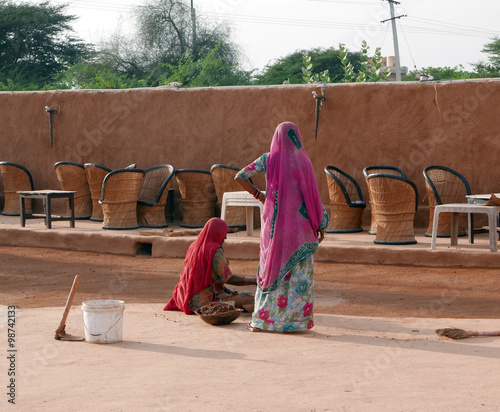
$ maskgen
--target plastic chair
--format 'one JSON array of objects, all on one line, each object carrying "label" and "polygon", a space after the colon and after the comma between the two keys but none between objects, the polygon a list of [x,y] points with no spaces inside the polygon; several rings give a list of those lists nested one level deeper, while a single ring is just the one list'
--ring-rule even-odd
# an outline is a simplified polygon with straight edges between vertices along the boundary
[{"label": "plastic chair", "polygon": [[325,166],[325,170],[329,192],[330,206],[330,217],[329,224],[326,230],[327,233],[343,233],[358,232],[362,231],[362,214],[366,206],[366,204],[363,199],[362,193],[359,185],[355,179],[345,172],[333,166]]},{"label": "plastic chair", "polygon": [[89,219],[92,214],[92,202],[91,195],[84,166],[78,163],[61,161],[54,164],[54,167],[62,190],[69,191],[77,191],[74,195],[74,210],[76,219]]},{"label": "plastic chair", "polygon": [[103,214],[102,207],[99,201],[102,191],[102,186],[104,179],[107,174],[111,172],[111,169],[97,164],[91,163],[86,163],[84,166],[91,195],[92,207],[92,214],[90,220],[95,221],[103,221]]},{"label": "plastic chair", "polygon": [[[370,166],[364,168],[363,171],[364,176],[367,183],[367,177],[371,174],[382,173],[387,174],[391,174],[399,176],[406,178],[406,176],[403,170],[397,167],[393,166]],[[371,224],[368,233],[374,235],[376,234],[377,228],[376,211],[375,213],[372,206],[371,209]],[[368,188],[368,192],[371,204],[371,199],[369,187]]]},{"label": "plastic chair", "polygon": [[215,216],[215,206],[217,199],[215,189],[210,171],[194,169],[183,169],[175,171],[175,176],[177,181],[182,200],[183,208],[183,218],[180,226],[185,227],[196,228],[203,227],[208,220]]},{"label": "plastic chair", "polygon": [[[217,200],[218,209],[222,212],[222,202],[224,193],[242,191],[241,187],[234,179],[236,175],[241,169],[236,167],[220,164],[216,164],[211,167],[210,171],[215,189]],[[245,209],[239,208],[227,208],[224,219],[229,227],[246,227],[246,213]]]},{"label": "plastic chair", "polygon": [[[467,203],[466,196],[471,194],[469,185],[465,177],[456,171],[444,166],[435,165],[426,167],[423,171],[427,193],[426,195],[429,207],[429,223],[425,236],[432,236],[434,209],[436,205],[455,203]],[[439,220],[436,237],[451,237],[451,216],[447,213],[439,214]],[[458,236],[465,236],[467,225],[467,214],[459,214]]]},{"label": "plastic chair", "polygon": [[103,213],[103,229],[135,229],[139,227],[137,217],[137,204],[144,175],[144,171],[140,169],[118,169],[107,174],[103,181],[101,197],[99,201],[102,207]]},{"label": "plastic chair", "polygon": [[418,193],[415,184],[407,178],[392,174],[377,173],[367,175],[367,181],[369,189],[373,211],[376,211],[377,221],[377,231],[374,243],[379,244],[391,244],[396,245],[413,244],[417,243],[414,234],[414,221],[418,204]]},{"label": "plastic chair", "polygon": [[142,182],[137,209],[138,222],[141,227],[162,228],[169,226],[166,221],[165,210],[167,199],[175,170],[173,166],[166,164],[152,167],[145,169],[144,178]]},{"label": "plastic chair", "polygon": [[[0,174],[3,180],[4,192],[5,197],[3,210],[0,214],[10,216],[20,216],[20,205],[19,194],[15,193],[18,191],[30,191],[34,190],[33,180],[31,174],[24,166],[11,162],[4,161],[0,163]],[[26,214],[32,214],[32,206],[31,199],[27,199],[25,202]]]}]

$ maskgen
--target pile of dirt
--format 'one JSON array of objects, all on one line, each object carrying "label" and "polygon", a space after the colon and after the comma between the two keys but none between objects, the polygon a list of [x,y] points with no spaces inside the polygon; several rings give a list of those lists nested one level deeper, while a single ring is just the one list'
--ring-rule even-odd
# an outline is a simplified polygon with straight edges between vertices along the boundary
[{"label": "pile of dirt", "polygon": [[197,311],[199,314],[210,315],[220,314],[236,310],[234,306],[228,303],[222,302],[212,302],[208,305],[206,305],[202,307]]}]

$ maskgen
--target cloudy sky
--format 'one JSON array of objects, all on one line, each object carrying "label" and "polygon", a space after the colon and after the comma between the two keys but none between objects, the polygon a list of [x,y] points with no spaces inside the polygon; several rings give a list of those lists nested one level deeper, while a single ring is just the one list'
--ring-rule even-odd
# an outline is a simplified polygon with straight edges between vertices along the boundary
[{"label": "cloudy sky", "polygon": [[[273,60],[301,49],[337,47],[342,42],[352,51],[360,51],[361,40],[366,40],[372,50],[381,46],[383,56],[395,55],[391,22],[380,23],[391,16],[388,0],[192,0],[198,16],[216,21],[228,21],[232,28],[233,38],[246,58],[244,67],[260,69]],[[426,67],[438,67],[463,65],[467,69],[471,68],[470,64],[488,58],[480,49],[495,36],[500,36],[500,0],[401,0],[395,7],[396,23],[401,65],[406,66],[411,70]],[[145,0],[52,0],[53,4],[68,3],[67,13],[79,16],[74,26],[79,36],[88,41],[96,43],[113,33],[120,24],[125,32],[130,31],[129,20],[133,6],[143,5]]]}]

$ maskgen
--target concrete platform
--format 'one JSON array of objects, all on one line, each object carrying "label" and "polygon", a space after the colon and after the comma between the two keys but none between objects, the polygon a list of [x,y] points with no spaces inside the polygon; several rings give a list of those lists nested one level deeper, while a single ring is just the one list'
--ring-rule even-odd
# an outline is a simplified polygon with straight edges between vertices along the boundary
[{"label": "concrete platform", "polygon": [[[21,227],[19,216],[0,216],[0,246],[46,247],[59,249],[127,255],[148,255],[161,258],[184,258],[187,249],[194,239],[193,229],[181,228],[178,221],[169,224],[167,229],[104,230],[101,223],[88,220],[76,220],[75,228],[70,228],[68,222],[54,222],[52,229],[47,229],[43,219],[27,220],[25,228]],[[425,229],[416,229],[416,245],[382,245],[372,243],[376,236],[368,234],[367,230],[357,233],[335,234],[327,234],[315,256],[316,261],[343,263],[401,265],[437,267],[464,267],[493,268],[500,267],[500,252],[490,252],[488,233],[476,234],[474,238],[474,244],[469,244],[467,237],[459,237],[457,246],[451,246],[450,238],[437,238],[436,250],[431,250],[431,238],[424,236]],[[225,244],[225,251],[230,259],[243,260],[257,260],[259,253],[259,239],[260,231],[256,229],[253,236],[247,236],[245,230],[229,234]],[[176,236],[167,236],[168,229],[172,229]]]}]

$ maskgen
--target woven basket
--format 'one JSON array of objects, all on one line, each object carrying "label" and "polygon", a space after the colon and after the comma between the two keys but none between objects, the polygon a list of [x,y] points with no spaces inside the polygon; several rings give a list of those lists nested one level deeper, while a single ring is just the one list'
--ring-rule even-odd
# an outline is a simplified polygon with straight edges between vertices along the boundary
[{"label": "woven basket", "polygon": [[[362,196],[358,186],[353,178],[345,174],[338,169],[328,166],[325,169],[329,191],[330,207],[329,224],[325,231],[329,233],[339,233],[358,232],[362,231],[362,216],[365,206],[364,202],[357,204],[352,202],[358,201],[362,202]],[[348,197],[350,203],[347,202],[344,190]]]},{"label": "woven basket", "polygon": [[139,200],[137,208],[137,212],[138,222],[141,227],[150,227],[163,228],[168,226],[165,215],[165,208],[168,195],[175,169],[170,165],[161,165],[146,169],[139,196]]},{"label": "woven basket", "polygon": [[[19,216],[20,214],[20,203],[18,191],[29,191],[33,190],[33,183],[31,175],[27,169],[20,165],[9,162],[0,162],[0,172],[3,182],[5,199],[2,215]],[[32,199],[25,199],[25,208],[26,214],[32,214]]]},{"label": "woven basket", "polygon": [[377,218],[377,231],[374,243],[393,244],[412,244],[416,243],[414,232],[414,222],[416,211],[417,194],[415,186],[411,182],[404,178],[391,178],[390,175],[380,174],[369,175],[367,179],[370,192],[373,211],[375,211]]},{"label": "woven basket", "polygon": [[108,174],[105,178],[103,184],[102,195],[100,201],[104,216],[102,229],[134,229],[139,227],[137,219],[137,203],[144,174],[144,171],[137,169],[118,169]]},{"label": "woven basket", "polygon": [[[439,204],[456,203],[466,203],[466,197],[470,192],[468,185],[464,182],[464,178],[450,169],[438,167],[428,167],[424,172],[427,195],[426,195],[429,207],[429,224],[425,236],[432,236],[434,213],[435,206]],[[447,213],[440,213],[438,222],[437,237],[451,237],[451,214]],[[459,213],[458,232],[458,236],[465,236],[467,229],[467,214]],[[441,203],[438,202],[436,194],[439,196]]]},{"label": "woven basket", "polygon": [[91,195],[92,207],[92,214],[90,220],[95,221],[103,221],[103,213],[101,204],[99,202],[102,192],[102,186],[104,179],[107,174],[111,172],[109,168],[95,164],[88,163],[84,165],[84,166]]},{"label": "woven basket", "polygon": [[201,170],[178,170],[175,174],[182,200],[183,206],[183,217],[181,226],[186,227],[203,227],[208,220],[215,216],[216,193],[210,172]]},{"label": "woven basket", "polygon": [[211,314],[207,313],[203,313],[204,309],[209,308],[217,308],[218,305],[229,306],[223,302],[213,302],[208,305],[199,309],[195,313],[205,322],[211,325],[222,325],[231,323],[239,317],[244,310],[235,308],[228,310],[224,312]]},{"label": "woven basket", "polygon": [[[74,195],[74,204],[75,218],[86,219],[90,218],[92,214],[92,204],[91,195],[84,166],[75,163],[67,162],[57,162],[54,166],[62,190],[71,191],[77,191]],[[69,206],[69,201],[66,200],[68,210],[66,214],[70,215]]]},{"label": "woven basket", "polygon": [[[222,199],[225,192],[241,191],[242,188],[234,179],[240,169],[235,168],[223,165],[214,165],[211,169],[211,173],[216,193],[218,209],[221,210]],[[229,227],[246,227],[246,208],[242,207],[231,207],[226,210],[225,220]]]}]

